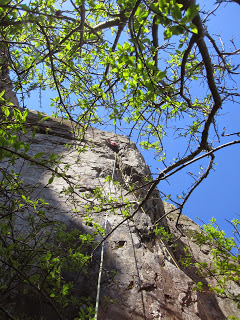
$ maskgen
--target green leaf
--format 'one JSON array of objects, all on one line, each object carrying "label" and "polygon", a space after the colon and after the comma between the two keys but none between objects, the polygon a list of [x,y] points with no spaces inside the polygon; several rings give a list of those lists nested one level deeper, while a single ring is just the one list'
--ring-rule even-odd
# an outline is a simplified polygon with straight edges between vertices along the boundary
[{"label": "green leaf", "polygon": [[156,77],[157,79],[156,80],[158,81],[163,79],[166,75],[166,71],[158,71]]},{"label": "green leaf", "polygon": [[35,160],[36,159],[40,158],[46,153],[42,152],[40,152],[34,155]]},{"label": "green leaf", "polygon": [[14,116],[17,121],[21,121],[22,117],[22,115],[20,111],[21,110],[15,109],[14,110]]},{"label": "green leaf", "polygon": [[71,44],[72,43],[68,42],[65,47],[67,50],[68,51],[72,50],[71,49]]},{"label": "green leaf", "polygon": [[184,28],[181,26],[174,26],[170,27],[171,30],[173,35],[178,35],[183,33],[184,32]]},{"label": "green leaf", "polygon": [[174,8],[171,10],[172,17],[173,17],[175,21],[177,21],[181,19],[182,17],[182,13],[180,7],[179,8],[178,4],[175,4]]},{"label": "green leaf", "polygon": [[34,126],[32,133],[32,138],[34,138],[36,134],[36,127]]},{"label": "green leaf", "polygon": [[164,38],[167,39],[171,38],[174,35],[179,35],[183,33],[184,33],[185,30],[184,29],[182,26],[176,25],[178,26],[171,26],[164,31]]},{"label": "green leaf", "polygon": [[29,111],[30,110],[26,109],[23,114],[22,116],[24,121],[25,121],[28,115]]},{"label": "green leaf", "polygon": [[38,113],[38,117],[40,121],[42,118],[42,114],[39,110],[37,113]]},{"label": "green leaf", "polygon": [[167,5],[166,0],[159,0],[158,2],[159,8],[161,11],[165,11],[164,10],[166,6]]},{"label": "green leaf", "polygon": [[159,8],[158,3],[151,3],[149,7],[150,7],[151,10],[155,13],[160,13],[160,12]]},{"label": "green leaf", "polygon": [[53,182],[54,178],[54,176],[53,176],[48,180],[48,184],[51,184]]},{"label": "green leaf", "polygon": [[3,5],[5,5],[9,3],[9,0],[0,0],[0,6]]},{"label": "green leaf", "polygon": [[199,6],[194,4],[192,5],[187,9],[186,14],[187,22],[189,22],[193,20],[196,15],[197,15],[199,10]]},{"label": "green leaf", "polygon": [[129,78],[129,70],[127,69],[126,68],[123,72],[123,76],[125,80],[128,80]]},{"label": "green leaf", "polygon": [[167,28],[164,32],[164,37],[165,41],[166,39],[170,39],[172,36],[172,32],[170,28]]},{"label": "green leaf", "polygon": [[26,11],[30,11],[30,8],[25,4],[20,4],[19,7]]},{"label": "green leaf", "polygon": [[198,30],[196,26],[192,23],[191,22],[190,27],[193,33],[198,34]]},{"label": "green leaf", "polygon": [[29,148],[29,144],[27,143],[25,143],[24,147],[24,151],[27,152],[28,152]]},{"label": "green leaf", "polygon": [[48,116],[43,117],[39,122],[38,120],[39,123],[43,121],[45,121],[51,117]]},{"label": "green leaf", "polygon": [[6,116],[7,118],[10,114],[10,112],[8,107],[5,107],[1,109],[5,112],[4,113]]}]

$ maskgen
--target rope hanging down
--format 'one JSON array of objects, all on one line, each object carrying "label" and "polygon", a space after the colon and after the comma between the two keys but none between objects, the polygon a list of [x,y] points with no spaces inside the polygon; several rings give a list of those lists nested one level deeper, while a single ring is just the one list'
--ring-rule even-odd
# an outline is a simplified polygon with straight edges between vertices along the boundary
[{"label": "rope hanging down", "polygon": [[[164,243],[161,238],[159,240],[166,250],[168,254],[172,260],[175,266],[180,270],[180,269],[177,263],[170,252],[169,251],[165,244]],[[124,172],[123,174],[120,164],[119,166],[121,174],[122,177],[127,186],[130,187],[124,176]],[[133,191],[133,195],[136,201],[138,201],[138,200],[134,192]],[[143,207],[141,207],[142,212],[145,214],[146,214],[145,209],[144,211]],[[118,157],[118,154],[117,155]]]},{"label": "rope hanging down", "polygon": [[[165,249],[172,260],[174,264],[177,268],[179,270],[181,270],[176,261],[173,257],[172,255],[165,244],[161,238],[159,239],[161,243]],[[207,319],[210,320],[206,310],[204,306],[199,299],[199,302],[205,314]],[[122,177],[127,186],[130,187],[124,176],[124,172],[123,174],[120,164],[119,167],[121,174]],[[146,213],[142,206],[141,209],[144,214],[146,214]],[[133,195],[134,195],[136,201],[138,201],[136,196],[133,191]],[[118,153],[116,153],[116,154],[118,158]]]},{"label": "rope hanging down", "polygon": [[[104,251],[105,241],[103,241],[101,250],[101,254],[99,272],[98,279],[97,292],[95,310],[95,315],[94,319],[97,320],[98,314],[99,305],[100,293],[101,280],[103,267]],[[111,189],[113,184],[112,183],[114,177],[116,166],[117,153],[115,153],[114,165],[113,166],[112,175],[111,180],[109,186],[109,191],[111,197]],[[108,216],[106,211],[105,221],[104,224],[104,228],[106,231],[107,225],[107,218]],[[110,140],[109,138],[108,140]]]},{"label": "rope hanging down", "polygon": [[[100,295],[101,278],[102,274],[103,266],[104,251],[104,247],[105,241],[103,241],[101,251],[101,259],[100,263],[98,280],[97,291],[96,303],[95,310],[95,315],[94,320],[97,320],[98,316],[99,303]],[[111,180],[109,185],[110,195],[111,197],[111,189],[114,176],[116,168],[116,164],[118,157],[118,153],[120,149],[118,145],[113,141],[109,139],[107,141],[108,146],[115,152],[115,156]],[[168,254],[172,260],[177,269],[181,270],[176,261],[171,254],[168,249],[164,242],[163,242],[161,238],[159,240],[166,250]],[[123,179],[127,186],[129,187],[129,185],[125,178],[125,177],[120,165],[119,166],[120,171]],[[208,315],[204,307],[201,302],[202,301],[199,301],[207,318],[208,319],[209,319]],[[104,229],[106,229],[107,223],[107,212],[106,214],[104,226]],[[145,210],[141,206],[142,213],[146,214]],[[136,196],[133,191],[134,198],[135,196],[136,201],[138,201],[137,197]]]},{"label": "rope hanging down", "polygon": [[[100,295],[101,280],[103,267],[104,251],[105,241],[103,241],[101,251],[100,263],[98,279],[97,292],[95,310],[95,315],[94,320],[97,320],[98,316],[99,303]],[[110,197],[111,195],[111,191],[112,183],[114,176],[116,168],[116,164],[118,156],[118,153],[120,149],[118,145],[113,141],[109,139],[108,138],[107,143],[110,149],[112,149],[115,153],[114,165],[113,166],[112,175],[109,187],[110,193]],[[159,239],[164,247],[171,258],[173,262],[178,269],[180,269],[178,265],[173,257],[162,240],[163,239]],[[121,174],[122,177],[127,186],[129,187],[129,185],[125,178],[124,174],[122,171],[121,166],[119,166]],[[104,229],[106,229],[107,223],[107,212],[106,215],[104,225]],[[146,213],[143,208],[141,208],[143,213],[146,214]],[[136,196],[133,192],[134,198],[135,196],[136,201],[138,201]]]}]

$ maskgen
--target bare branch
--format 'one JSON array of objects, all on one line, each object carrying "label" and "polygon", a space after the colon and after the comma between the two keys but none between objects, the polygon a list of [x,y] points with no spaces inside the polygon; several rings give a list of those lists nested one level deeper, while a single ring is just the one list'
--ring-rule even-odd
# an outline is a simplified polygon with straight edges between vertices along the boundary
[{"label": "bare branch", "polygon": [[213,162],[215,157],[213,153],[210,154],[211,159],[209,163],[208,167],[204,174],[196,181],[191,189],[188,193],[180,207],[178,217],[176,223],[176,227],[177,227],[180,217],[182,213],[183,208],[186,203],[193,192],[201,183],[204,179],[206,179],[210,172],[213,166]]},{"label": "bare branch", "polygon": [[158,38],[158,31],[159,25],[156,23],[157,19],[157,15],[155,15],[153,19],[152,29],[152,33],[153,45],[155,48],[154,58],[155,66],[158,67],[158,49],[159,45]]},{"label": "bare branch", "polygon": [[187,103],[189,108],[192,108],[191,100],[186,97],[183,92],[184,86],[185,68],[188,56],[190,53],[193,46],[196,41],[196,35],[194,34],[191,38],[187,48],[184,53],[182,60],[181,67],[181,79],[180,94],[184,99]]}]

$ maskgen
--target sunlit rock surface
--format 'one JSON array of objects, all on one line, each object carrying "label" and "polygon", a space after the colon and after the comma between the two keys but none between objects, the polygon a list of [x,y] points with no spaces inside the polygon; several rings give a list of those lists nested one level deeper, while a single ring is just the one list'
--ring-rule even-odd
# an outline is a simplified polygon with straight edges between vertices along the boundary
[{"label": "sunlit rock surface", "polygon": [[[167,212],[172,211],[170,215],[161,219],[161,223],[178,238],[181,234],[175,226],[177,215],[172,206],[161,202],[157,189],[144,206],[143,210],[139,210],[133,218],[119,225],[124,218],[121,206],[123,199],[128,199],[133,205],[131,213],[137,206],[137,202],[146,195],[149,185],[150,172],[143,158],[133,142],[126,137],[117,135],[89,127],[84,135],[77,136],[77,128],[73,122],[50,118],[39,123],[39,118],[36,112],[30,111],[27,121],[30,132],[34,127],[37,133],[34,137],[29,133],[27,139],[30,145],[29,156],[41,152],[45,152],[45,158],[54,153],[61,156],[61,168],[69,166],[65,178],[55,178],[51,184],[47,184],[53,173],[42,166],[31,165],[24,159],[16,161],[15,170],[19,172],[27,186],[35,186],[32,196],[41,197],[48,203],[47,212],[49,218],[63,221],[70,228],[79,228],[84,232],[93,232],[93,227],[84,221],[85,207],[97,186],[101,188],[107,199],[115,198],[114,210],[91,213],[92,218],[106,228],[108,233],[118,225],[117,229],[110,235],[104,243],[103,270],[100,291],[100,301],[98,319],[104,320],[177,319],[217,319],[221,320],[230,315],[238,316],[238,311],[232,302],[226,299],[221,299],[209,291],[198,292],[193,290],[194,282],[201,281],[207,285],[207,279],[198,279],[193,269],[184,270],[177,262],[183,252],[183,248],[186,244],[193,253],[195,259],[201,261],[208,260],[208,248],[200,249],[192,240],[193,232],[201,232],[201,228],[188,218],[184,216],[180,219],[180,227],[186,236],[177,239],[178,246],[175,252],[152,234],[155,222]],[[87,276],[80,273],[74,274],[65,274],[66,278],[73,281],[77,288],[77,295],[90,296],[94,305],[96,298],[101,246],[95,253],[95,261],[92,262]],[[108,138],[118,145],[120,150],[118,155],[109,147]],[[71,185],[78,186],[74,194],[70,195],[63,192]],[[135,194],[129,191],[129,187],[133,182],[137,188]],[[116,181],[120,182],[116,185],[106,180],[107,176],[111,176]],[[24,301],[24,308],[31,310],[31,302]],[[45,315],[45,319],[58,319],[57,315]]]}]

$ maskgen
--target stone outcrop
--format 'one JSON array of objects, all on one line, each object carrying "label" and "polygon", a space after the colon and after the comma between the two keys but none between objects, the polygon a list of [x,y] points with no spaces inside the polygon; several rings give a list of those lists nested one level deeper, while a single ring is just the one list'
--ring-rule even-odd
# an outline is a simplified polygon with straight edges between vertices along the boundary
[{"label": "stone outcrop", "polygon": [[[192,262],[207,263],[209,266],[212,262],[210,253],[212,248],[205,244],[201,244],[201,248],[195,241],[196,235],[203,232],[201,227],[186,216],[182,215],[180,217],[178,227],[176,227],[176,220],[178,216],[178,212],[173,205],[164,202],[165,211],[170,213],[167,218],[167,223],[171,233],[174,234],[175,242],[177,245],[174,255],[178,261],[185,256],[184,248],[185,250],[187,248],[188,253],[192,256]],[[201,281],[203,284],[203,291],[197,291],[198,307],[200,319],[226,319],[230,314],[238,318],[240,317],[240,312],[235,303],[230,299],[222,298],[209,289],[209,285],[214,288],[218,283],[214,277],[204,278],[199,275],[195,267],[193,266],[186,268],[181,265],[181,270],[196,283]],[[240,288],[239,283],[232,282],[228,284],[228,291],[236,295],[240,295]]]},{"label": "stone outcrop", "polygon": [[0,52],[0,94],[3,90],[4,92],[4,98],[12,104],[16,106],[19,106],[18,100],[14,91],[13,92],[13,87],[12,82],[9,76],[8,61],[7,55],[8,56],[7,51],[8,53],[7,48],[6,49],[1,41]]},{"label": "stone outcrop", "polygon": [[[103,268],[100,290],[100,301],[98,319],[105,320],[127,320],[154,319],[163,320],[187,319],[191,320],[204,319],[226,319],[230,314],[237,316],[238,311],[231,301],[219,298],[211,292],[198,292],[193,290],[194,284],[198,279],[193,270],[186,270],[179,265],[178,260],[183,250],[184,246],[188,245],[191,249],[196,260],[208,259],[208,252],[206,247],[202,252],[194,243],[191,238],[194,232],[201,232],[201,228],[188,218],[183,216],[180,220],[180,224],[185,235],[178,240],[178,246],[175,252],[165,243],[153,235],[156,221],[163,217],[160,223],[178,237],[179,233],[175,226],[176,214],[171,206],[161,202],[157,189],[151,196],[141,209],[137,211],[139,200],[144,197],[148,189],[151,174],[142,156],[134,144],[126,137],[113,134],[89,127],[85,133],[78,137],[76,125],[69,121],[51,118],[40,122],[36,112],[31,111],[27,119],[27,127],[36,129],[36,135],[32,138],[31,131],[25,139],[29,142],[30,148],[28,153],[30,156],[44,151],[46,159],[53,152],[61,156],[61,162],[60,166],[63,170],[68,167],[65,178],[61,177],[56,178],[49,184],[52,172],[43,166],[30,165],[28,159],[21,159],[17,160],[14,167],[23,179],[26,186],[34,186],[33,197],[37,195],[44,199],[48,204],[48,216],[64,222],[68,228],[78,228],[87,233],[93,233],[93,226],[85,219],[86,207],[89,203],[88,199],[92,199],[92,210],[88,212],[90,218],[104,227],[108,233],[112,231],[104,243]],[[73,281],[77,289],[78,295],[90,296],[94,304],[96,299],[101,249],[100,245],[94,254],[95,259],[90,266],[87,275],[69,274],[63,275]],[[109,202],[104,204],[106,210],[98,212],[96,208],[99,203],[93,196],[95,188],[101,188],[101,192]],[[122,202],[126,198],[131,206],[130,215],[136,210],[135,216],[130,219],[125,218]],[[70,197],[65,191],[73,183],[79,191]],[[120,148],[117,156],[109,144],[108,139],[114,141]],[[57,315],[48,313],[44,319],[58,319]],[[129,192],[129,185],[135,184],[135,192]],[[112,177],[118,184],[105,180],[108,176]],[[25,309],[31,309],[30,302],[28,306],[25,300]],[[163,215],[169,211],[173,211],[167,218]],[[75,319],[70,314],[66,319]]]}]

